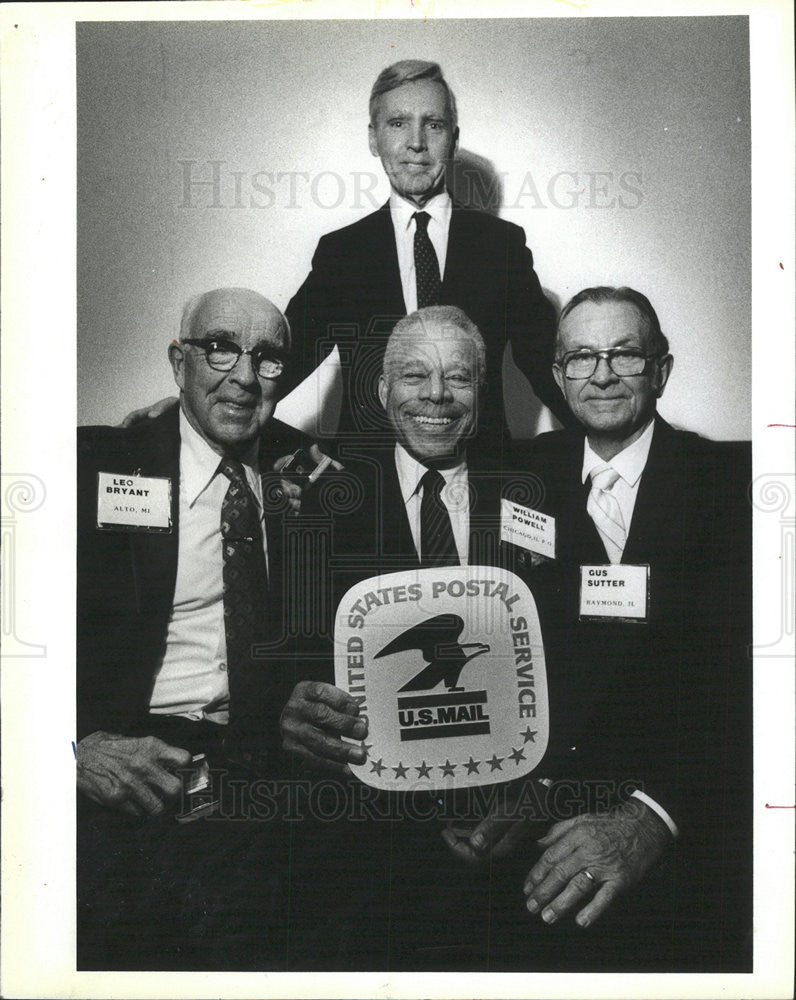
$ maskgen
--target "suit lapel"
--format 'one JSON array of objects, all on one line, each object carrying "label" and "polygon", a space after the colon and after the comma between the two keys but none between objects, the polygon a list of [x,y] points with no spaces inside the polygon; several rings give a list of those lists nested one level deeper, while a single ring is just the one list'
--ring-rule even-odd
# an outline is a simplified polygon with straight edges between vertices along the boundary
[{"label": "suit lapel", "polygon": [[179,521],[179,407],[174,407],[155,420],[148,429],[147,440],[142,450],[141,475],[168,478],[171,485],[171,504],[172,528],[169,533],[143,532],[131,532],[130,537],[132,568],[139,610],[145,613],[169,614],[172,607],[177,571]]},{"label": "suit lapel", "polygon": [[419,563],[402,495],[395,462],[394,448],[390,448],[389,453],[385,453],[382,462],[383,478],[380,510],[381,520],[379,527],[383,551],[388,563],[394,563],[396,569],[416,568]]},{"label": "suit lapel", "polygon": [[374,316],[387,316],[392,319],[405,315],[407,311],[403,295],[395,235],[388,202],[362,222],[366,227],[359,245],[363,282],[369,287],[363,288],[363,301],[374,300]]},{"label": "suit lapel", "polygon": [[678,478],[676,448],[673,429],[661,418],[657,417],[648,459],[639,484],[638,492],[622,561],[623,563],[654,562],[671,548],[671,533],[673,524],[681,524],[681,519],[678,510],[685,492],[675,485]]}]

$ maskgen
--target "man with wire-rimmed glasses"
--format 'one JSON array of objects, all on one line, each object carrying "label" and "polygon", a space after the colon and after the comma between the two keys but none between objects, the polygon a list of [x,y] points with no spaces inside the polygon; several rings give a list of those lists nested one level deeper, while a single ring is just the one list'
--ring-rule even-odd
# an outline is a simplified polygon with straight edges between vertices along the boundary
[{"label": "man with wire-rimmed glasses", "polygon": [[[599,944],[608,970],[612,954],[633,955],[637,968],[712,967],[743,967],[750,924],[751,670],[746,648],[751,639],[751,515],[746,495],[751,473],[748,445],[713,441],[671,427],[656,411],[674,364],[656,313],[646,296],[630,288],[596,287],[579,292],[564,308],[559,321],[553,375],[580,428],[542,435],[526,446],[520,462],[540,479],[538,514],[547,518],[546,548],[527,542],[545,638],[548,670],[560,683],[558,762],[550,761],[550,778],[575,782],[580,802],[547,832],[524,885],[528,910],[548,924],[575,922],[584,928],[607,920],[614,933]],[[584,789],[590,780],[609,781],[613,796],[597,808]],[[644,886],[621,904],[614,901],[646,875]]]}]

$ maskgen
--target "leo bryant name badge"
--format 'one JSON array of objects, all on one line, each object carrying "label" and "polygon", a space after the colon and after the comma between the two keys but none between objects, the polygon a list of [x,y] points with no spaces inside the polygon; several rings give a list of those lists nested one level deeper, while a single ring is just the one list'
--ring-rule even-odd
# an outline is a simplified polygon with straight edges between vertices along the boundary
[{"label": "leo bryant name badge", "polygon": [[502,497],[501,502],[501,541],[508,542],[549,558],[555,559],[555,518]]},{"label": "leo bryant name badge", "polygon": [[349,590],[337,608],[335,634],[335,683],[355,699],[369,726],[366,762],[350,768],[364,783],[388,790],[443,789],[492,784],[527,775],[537,766],[547,747],[549,728],[545,658],[536,606],[528,587],[513,573],[484,565],[413,570],[367,579]]},{"label": "leo bryant name badge", "polygon": [[650,571],[649,565],[605,564],[605,565],[581,565],[580,606],[580,620],[620,619],[642,623],[647,621]]},{"label": "leo bryant name badge", "polygon": [[171,482],[169,478],[99,472],[97,479],[97,528],[105,530],[118,530],[170,532],[172,527],[171,514]]}]

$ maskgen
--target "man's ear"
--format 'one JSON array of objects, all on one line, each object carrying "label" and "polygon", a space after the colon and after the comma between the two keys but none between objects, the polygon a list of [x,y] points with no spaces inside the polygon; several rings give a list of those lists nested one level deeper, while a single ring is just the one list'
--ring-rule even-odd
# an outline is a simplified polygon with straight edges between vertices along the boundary
[{"label": "man's ear", "polygon": [[559,389],[564,397],[566,398],[564,387],[565,383],[565,377],[562,370],[558,364],[553,364],[552,369],[553,375]]},{"label": "man's ear", "polygon": [[460,127],[456,126],[453,131],[453,142],[451,158],[452,159],[458,148],[459,140],[459,128]]},{"label": "man's ear", "polygon": [[672,355],[668,354],[658,361],[657,366],[655,381],[656,394],[659,399],[662,396],[672,370],[673,364],[673,359]]},{"label": "man's ear", "polygon": [[169,361],[171,365],[175,381],[180,390],[184,390],[185,374],[185,354],[184,349],[176,340],[169,345],[168,352]]},{"label": "man's ear", "polygon": [[383,374],[379,376],[378,389],[378,395],[382,407],[386,409],[386,403],[388,395],[388,389],[386,381]]},{"label": "man's ear", "polygon": [[370,153],[377,158],[379,155],[374,125],[371,122],[368,126],[368,138]]}]

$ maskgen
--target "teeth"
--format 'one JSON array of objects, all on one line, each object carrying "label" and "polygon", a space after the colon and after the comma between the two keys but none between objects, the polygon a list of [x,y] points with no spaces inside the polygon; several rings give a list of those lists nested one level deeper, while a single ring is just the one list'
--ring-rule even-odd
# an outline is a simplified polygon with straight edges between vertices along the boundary
[{"label": "teeth", "polygon": [[418,422],[430,425],[446,425],[453,422],[453,418],[445,417],[435,417],[416,415],[412,418]]}]

